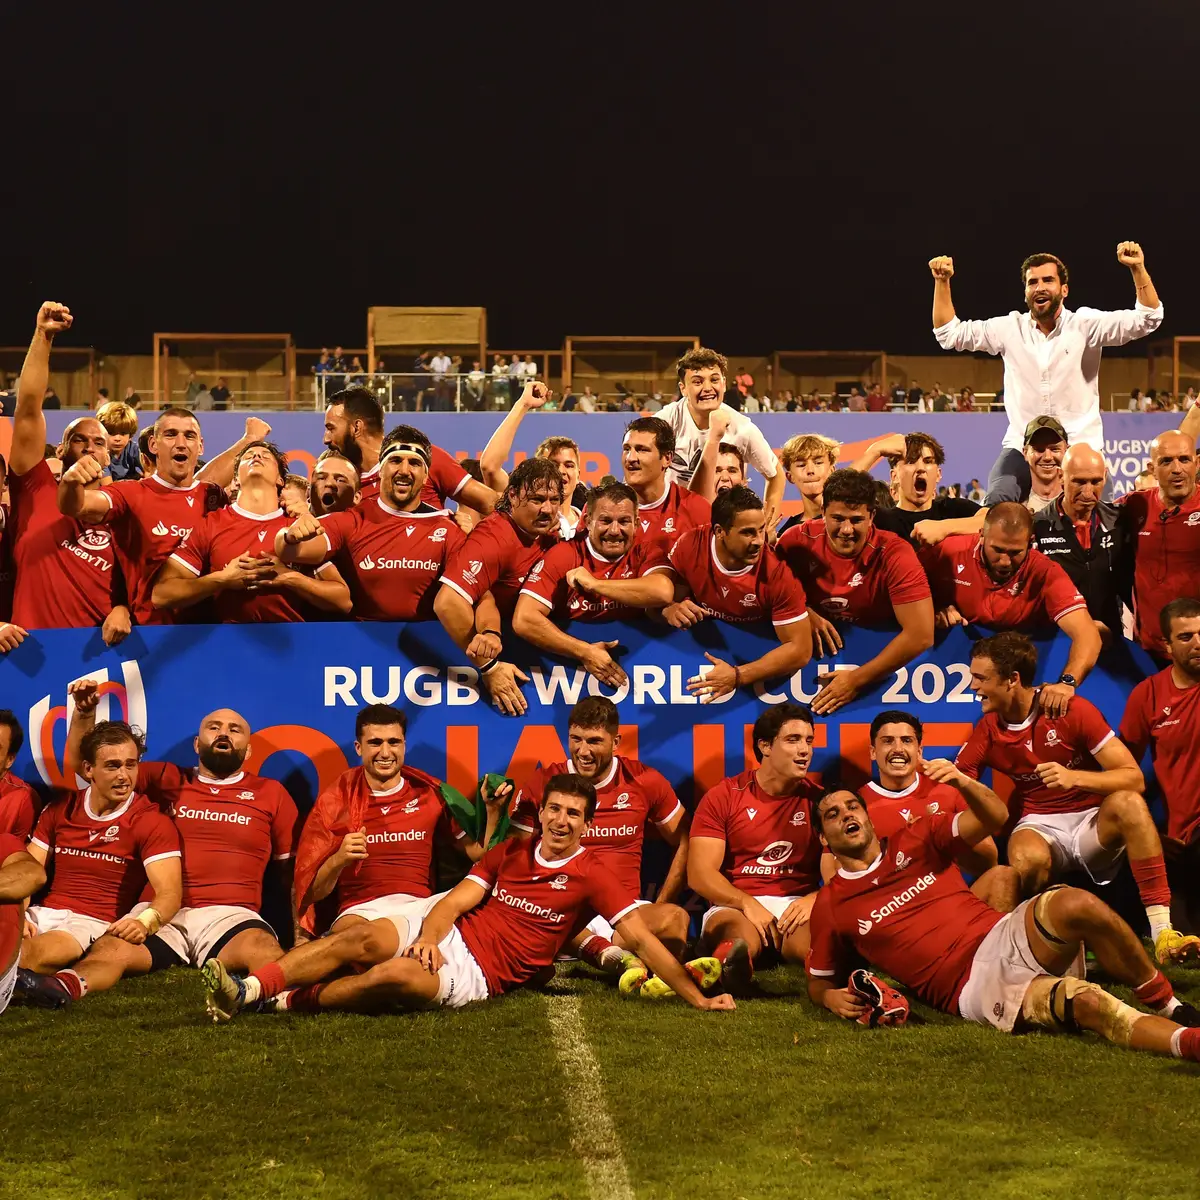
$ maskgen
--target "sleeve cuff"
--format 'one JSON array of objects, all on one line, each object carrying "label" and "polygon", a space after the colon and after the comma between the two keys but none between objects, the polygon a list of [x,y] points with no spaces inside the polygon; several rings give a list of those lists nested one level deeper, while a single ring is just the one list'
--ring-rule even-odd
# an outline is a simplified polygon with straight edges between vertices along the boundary
[{"label": "sleeve cuff", "polygon": [[170,560],[178,564],[183,567],[192,574],[198,578],[201,574],[200,570],[191,563],[174,553],[170,555]]},{"label": "sleeve cuff", "polygon": [[528,588],[521,588],[519,595],[528,596],[537,601],[549,609],[553,610],[553,603],[544,597]]},{"label": "sleeve cuff", "polygon": [[1156,307],[1152,308],[1139,301],[1135,301],[1135,311],[1142,314],[1145,314],[1162,318],[1164,314],[1164,307],[1161,303]]},{"label": "sleeve cuff", "polygon": [[458,584],[443,576],[440,581],[442,585],[450,588],[458,594],[474,609],[477,601],[471,596]]},{"label": "sleeve cuff", "polygon": [[952,331],[962,322],[956,315],[943,325],[933,328],[934,337],[939,337]]},{"label": "sleeve cuff", "polygon": [[682,804],[677,801],[676,805],[666,817],[660,820],[655,821],[655,825],[664,826],[670,823],[683,809]]},{"label": "sleeve cuff", "polygon": [[151,856],[142,860],[143,865],[147,866],[155,862],[172,858],[181,858],[181,853],[178,849],[169,852],[165,852]]}]

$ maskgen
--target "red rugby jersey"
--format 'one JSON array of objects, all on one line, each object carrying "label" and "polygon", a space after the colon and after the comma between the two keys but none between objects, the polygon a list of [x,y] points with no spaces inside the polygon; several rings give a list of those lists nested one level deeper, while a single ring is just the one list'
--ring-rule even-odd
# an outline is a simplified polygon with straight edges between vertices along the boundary
[{"label": "red rugby jersey", "polygon": [[650,503],[638,502],[638,521],[641,538],[657,541],[667,549],[681,533],[711,523],[711,502],[674,482],[668,482],[663,495],[659,500]]},{"label": "red rugby jersey", "polygon": [[[24,910],[20,903],[0,903],[0,977],[9,970],[19,955],[23,937],[24,921]],[[12,855],[26,851],[25,841],[9,832],[0,829],[0,867]]]},{"label": "red rugby jersey", "polygon": [[558,541],[557,533],[530,538],[521,531],[506,513],[495,513],[480,521],[451,558],[441,581],[465,598],[474,607],[485,593],[490,590],[502,616],[510,618],[520,591],[533,567]]},{"label": "red rugby jersey", "polygon": [[922,816],[948,812],[955,814],[968,808],[965,799],[958,790],[948,785],[935,783],[919,772],[913,783],[901,791],[890,791],[873,780],[860,787],[858,794],[865,804],[877,836],[882,839],[897,833]]},{"label": "red rugby jersey", "polygon": [[639,538],[625,555],[617,559],[606,558],[594,548],[584,529],[578,535],[551,548],[531,569],[521,590],[521,594],[530,596],[552,611],[555,619],[592,621],[628,618],[643,611],[604,597],[592,595],[569,586],[566,581],[567,574],[575,568],[584,567],[597,579],[615,580],[639,578],[651,573],[670,569],[661,544]]},{"label": "red rugby jersey", "polygon": [[23,780],[16,776],[9,769],[0,780],[0,832],[11,834],[25,841],[32,835],[40,803],[36,792]]}]

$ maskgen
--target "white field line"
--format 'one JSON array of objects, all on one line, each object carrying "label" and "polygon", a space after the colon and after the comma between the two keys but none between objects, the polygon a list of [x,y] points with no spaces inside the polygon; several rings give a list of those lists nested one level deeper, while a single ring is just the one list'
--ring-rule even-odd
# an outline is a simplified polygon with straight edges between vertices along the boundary
[{"label": "white field line", "polygon": [[568,1101],[567,1109],[571,1119],[571,1145],[583,1164],[592,1200],[636,1200],[616,1130],[606,1102],[599,1065],[585,1036],[582,1009],[578,996],[547,996],[549,1025],[556,1052],[563,1067],[564,1088]]}]

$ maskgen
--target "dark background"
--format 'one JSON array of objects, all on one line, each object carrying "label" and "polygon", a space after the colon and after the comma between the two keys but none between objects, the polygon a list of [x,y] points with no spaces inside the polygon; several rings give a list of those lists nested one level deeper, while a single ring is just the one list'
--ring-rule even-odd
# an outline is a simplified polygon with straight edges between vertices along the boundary
[{"label": "dark background", "polygon": [[1114,261],[1118,239],[1139,240],[1168,311],[1164,334],[1200,334],[1196,236],[1200,152],[1195,149],[1198,11],[1193,3],[1049,3],[1044,4],[681,6],[624,5],[486,6],[276,8],[269,6],[30,8],[4,18],[0,110],[5,184],[0,192],[0,343],[24,342],[41,299],[64,300],[78,315],[73,340],[116,353],[149,353],[152,330],[291,331],[300,345],[362,344],[369,304],[485,304],[491,345],[558,346],[565,334],[692,334],[732,353],[880,347],[896,353],[931,353],[929,257],[953,254],[958,311],[983,317],[1021,305],[1018,265],[1027,252],[1050,249],[1070,264],[1073,306],[1131,304],[1128,273]]}]

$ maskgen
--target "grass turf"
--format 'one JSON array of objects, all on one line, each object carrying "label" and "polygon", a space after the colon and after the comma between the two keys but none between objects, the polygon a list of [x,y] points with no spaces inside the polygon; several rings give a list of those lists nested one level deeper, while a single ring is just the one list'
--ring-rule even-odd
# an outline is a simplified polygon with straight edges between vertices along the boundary
[{"label": "grass turf", "polygon": [[[0,1020],[0,1197],[86,1198],[299,1197],[586,1197],[588,1184],[571,1144],[565,1076],[549,1041],[546,998],[525,992],[461,1012],[379,1018],[248,1016],[218,1027],[204,1018],[197,972],[174,971],[125,984],[61,1013],[11,1008]],[[1200,1067],[1119,1050],[1089,1038],[1007,1037],[929,1012],[925,1027],[871,1031],[841,1022],[797,997],[802,973],[785,967],[762,977],[770,997],[741,1002],[736,1014],[695,1014],[676,1001],[654,1004],[619,998],[614,988],[581,972],[561,972],[550,992],[577,994],[635,1193],[638,1197],[916,1199],[970,1195],[1052,1199],[1091,1194],[1144,1200],[1200,1194],[1194,1148],[1200,1135]],[[1180,971],[1181,992],[1200,990]]]}]

